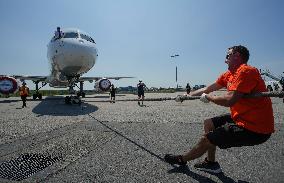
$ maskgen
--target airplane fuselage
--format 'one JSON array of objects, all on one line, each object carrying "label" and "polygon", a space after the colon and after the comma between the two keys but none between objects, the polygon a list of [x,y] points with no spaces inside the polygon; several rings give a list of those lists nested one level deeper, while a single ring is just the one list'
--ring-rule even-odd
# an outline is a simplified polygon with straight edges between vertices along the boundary
[{"label": "airplane fuselage", "polygon": [[58,37],[54,36],[51,40],[48,45],[47,56],[50,63],[50,69],[51,73],[48,79],[50,86],[55,87],[66,87],[70,85],[70,81],[75,80],[85,73],[89,71],[94,65],[96,61],[98,55],[96,46],[94,41],[87,33],[83,32],[78,29],[62,29],[62,36]]}]

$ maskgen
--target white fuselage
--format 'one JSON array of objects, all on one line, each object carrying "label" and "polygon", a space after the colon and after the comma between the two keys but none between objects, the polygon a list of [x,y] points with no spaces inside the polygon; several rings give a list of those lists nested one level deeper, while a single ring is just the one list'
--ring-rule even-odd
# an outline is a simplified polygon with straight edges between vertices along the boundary
[{"label": "white fuselage", "polygon": [[48,79],[48,81],[52,87],[65,87],[70,86],[70,82],[74,82],[77,79],[83,74],[87,72],[95,65],[96,59],[98,55],[94,40],[87,34],[77,29],[62,29],[62,37],[58,38],[54,37],[51,40],[48,45],[47,56],[51,66],[51,73]]}]

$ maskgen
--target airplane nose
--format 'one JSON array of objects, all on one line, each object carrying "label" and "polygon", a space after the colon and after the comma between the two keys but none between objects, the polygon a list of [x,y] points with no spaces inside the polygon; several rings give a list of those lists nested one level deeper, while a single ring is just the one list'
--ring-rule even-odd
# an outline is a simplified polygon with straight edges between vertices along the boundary
[{"label": "airplane nose", "polygon": [[97,56],[97,50],[94,46],[90,46],[80,43],[76,44],[72,44],[66,45],[64,56],[64,60],[63,62],[65,63],[62,69],[62,73],[63,72],[67,75],[79,75],[88,71],[94,66]]}]

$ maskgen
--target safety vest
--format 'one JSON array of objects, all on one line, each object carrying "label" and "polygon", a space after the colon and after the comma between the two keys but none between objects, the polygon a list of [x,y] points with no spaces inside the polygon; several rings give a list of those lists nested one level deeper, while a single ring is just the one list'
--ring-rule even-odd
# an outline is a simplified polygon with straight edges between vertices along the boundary
[{"label": "safety vest", "polygon": [[20,92],[20,96],[23,96],[28,95],[29,88],[25,86],[21,86],[19,90]]}]

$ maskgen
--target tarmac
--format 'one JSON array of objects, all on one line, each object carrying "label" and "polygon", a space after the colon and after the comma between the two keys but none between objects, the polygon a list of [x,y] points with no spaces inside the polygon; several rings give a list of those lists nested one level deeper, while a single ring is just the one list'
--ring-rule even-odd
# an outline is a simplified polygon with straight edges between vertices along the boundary
[{"label": "tarmac", "polygon": [[[81,105],[65,105],[63,96],[46,97],[42,100],[27,100],[27,108],[21,108],[22,103],[19,97],[0,98],[0,182],[146,182],[272,182],[284,182],[284,132],[283,128],[284,112],[284,106],[283,99],[277,98],[272,98],[275,121],[275,132],[268,141],[260,145],[247,147],[233,148],[224,150],[217,148],[216,157],[224,173],[218,174],[212,174],[194,169],[194,163],[202,161],[204,157],[188,162],[186,166],[173,166],[163,161],[165,153],[181,154],[193,147],[198,141],[203,133],[203,120],[218,115],[228,113],[230,109],[210,103],[206,105],[198,100],[185,101],[181,103],[169,101],[144,102],[144,106],[139,106],[135,101],[110,103],[105,101],[109,98],[109,94],[98,94],[85,97]],[[167,97],[173,97],[181,93],[154,94],[146,93],[146,98]],[[118,94],[115,99],[124,99],[137,98],[134,94]]]}]

